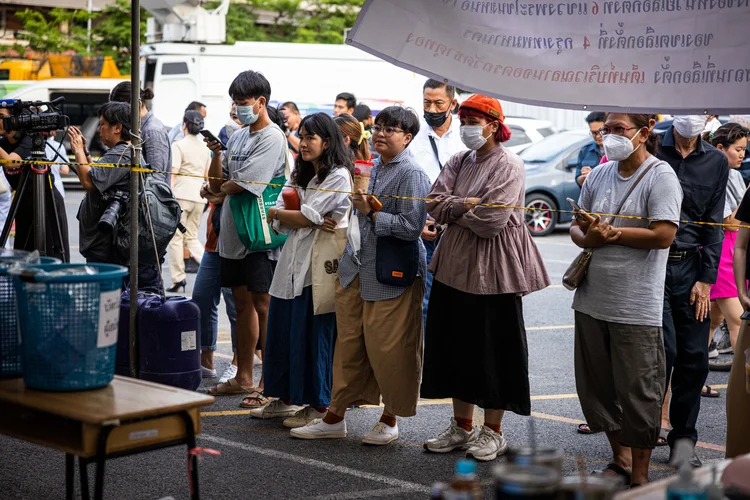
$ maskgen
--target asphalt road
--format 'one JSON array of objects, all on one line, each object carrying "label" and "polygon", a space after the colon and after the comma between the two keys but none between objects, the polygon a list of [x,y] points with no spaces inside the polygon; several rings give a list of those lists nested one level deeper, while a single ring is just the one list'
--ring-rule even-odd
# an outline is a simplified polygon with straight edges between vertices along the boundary
[{"label": "asphalt road", "polygon": [[[291,439],[278,420],[254,421],[238,405],[240,397],[222,397],[212,406],[204,409],[199,446],[221,450],[221,456],[204,458],[199,468],[203,499],[286,498],[352,499],[381,497],[400,498],[427,498],[431,483],[450,480],[459,452],[442,455],[425,454],[421,443],[444,429],[451,418],[451,406],[443,401],[421,401],[416,418],[399,419],[400,440],[384,448],[361,445],[360,439],[380,417],[379,408],[358,408],[347,412],[349,437],[343,440],[301,441]],[[578,435],[575,427],[583,418],[576,395],[573,367],[573,313],[570,307],[573,295],[559,284],[563,272],[577,252],[564,231],[536,240],[554,285],[523,300],[528,337],[533,419],[537,442],[564,449],[566,475],[577,472],[576,457],[583,457],[587,471],[605,466],[610,456],[604,435]],[[111,461],[106,470],[106,498],[131,499],[188,498],[185,452],[176,448]],[[0,497],[10,499],[62,498],[64,493],[64,455],[0,436]],[[699,422],[698,454],[707,465],[723,457],[726,427],[725,404],[726,373],[711,372],[707,381],[722,393],[719,399],[703,399]],[[511,445],[529,444],[529,419],[508,413],[503,423],[504,432]],[[78,253],[76,210],[83,193],[70,191],[66,201],[74,260],[83,261]],[[230,362],[231,350],[226,317],[222,314],[217,361],[219,372]],[[653,455],[651,474],[652,481],[674,473],[667,465],[668,448],[658,448]],[[489,495],[494,465],[506,462],[502,457],[494,463],[479,464],[479,473]],[[194,275],[189,275],[188,296],[191,292]],[[171,283],[165,266],[165,283]],[[203,387],[216,382],[205,381]]]}]

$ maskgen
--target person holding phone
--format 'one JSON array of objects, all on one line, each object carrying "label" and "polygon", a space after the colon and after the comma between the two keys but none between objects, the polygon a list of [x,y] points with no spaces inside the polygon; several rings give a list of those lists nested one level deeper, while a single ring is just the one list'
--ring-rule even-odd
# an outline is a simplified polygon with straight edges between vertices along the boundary
[{"label": "person holding phone", "polygon": [[171,183],[174,195],[182,209],[181,222],[187,231],[176,231],[168,247],[170,274],[173,284],[167,291],[173,293],[186,289],[186,278],[183,248],[187,248],[194,259],[200,264],[205,250],[198,239],[197,235],[206,201],[200,194],[211,162],[211,154],[198,134],[203,129],[204,121],[202,114],[197,111],[187,111],[183,119],[183,138],[172,143],[172,168]]},{"label": "person holding phone", "polygon": [[[650,456],[659,436],[666,375],[666,366],[662,328],[663,299],[668,249],[674,239],[679,224],[682,193],[677,176],[668,164],[654,157],[656,138],[651,131],[654,121],[649,115],[609,113],[601,133],[606,154],[610,161],[594,169],[583,184],[579,204],[581,209],[570,228],[571,239],[580,248],[593,249],[586,277],[576,290],[573,305],[575,312],[575,363],[576,385],[582,410],[592,431],[606,433],[613,453],[612,460],[600,473],[621,476],[630,486],[647,484]],[[604,218],[584,213],[617,214],[643,218]]]},{"label": "person holding phone", "polygon": [[268,220],[276,231],[289,235],[280,256],[269,292],[271,296],[264,362],[264,395],[274,399],[263,407],[251,410],[250,417],[264,419],[286,417],[282,424],[288,428],[302,427],[316,418],[322,418],[330,402],[334,346],[336,335],[336,313],[314,315],[311,259],[316,231],[334,232],[335,228],[348,226],[347,214],[350,204],[347,194],[352,188],[353,159],[333,119],[325,113],[317,113],[303,118],[299,129],[300,151],[290,181],[299,196],[299,208],[288,208],[283,195],[279,196],[275,207],[268,211]]}]

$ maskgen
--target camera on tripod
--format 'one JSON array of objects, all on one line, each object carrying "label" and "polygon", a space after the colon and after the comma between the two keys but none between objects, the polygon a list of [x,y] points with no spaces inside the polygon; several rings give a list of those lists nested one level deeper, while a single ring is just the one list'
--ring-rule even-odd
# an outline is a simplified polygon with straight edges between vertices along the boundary
[{"label": "camera on tripod", "polygon": [[0,108],[9,109],[12,115],[2,117],[3,129],[7,132],[34,133],[48,132],[69,127],[69,117],[60,113],[56,106],[65,101],[63,96],[49,102],[41,101],[23,101],[16,99],[0,99]]},{"label": "camera on tripod", "polygon": [[97,225],[98,230],[104,233],[113,233],[115,229],[120,216],[123,214],[127,207],[130,197],[128,192],[120,190],[111,190],[102,194],[102,202],[108,205],[101,217]]}]

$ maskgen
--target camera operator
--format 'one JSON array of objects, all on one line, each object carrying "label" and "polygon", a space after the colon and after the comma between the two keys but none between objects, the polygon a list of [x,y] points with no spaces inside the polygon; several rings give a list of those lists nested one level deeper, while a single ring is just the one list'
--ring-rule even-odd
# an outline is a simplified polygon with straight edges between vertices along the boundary
[{"label": "camera operator", "polygon": [[[77,174],[82,186],[87,192],[78,212],[80,239],[80,253],[90,262],[123,264],[115,249],[114,234],[99,230],[99,223],[106,211],[111,210],[106,218],[113,223],[115,232],[117,227],[115,214],[120,217],[129,207],[129,186],[130,172],[128,168],[121,167],[117,168],[79,165]],[[109,149],[97,163],[127,165],[131,163],[130,135],[131,127],[130,105],[122,102],[107,102],[99,110],[99,125],[98,130],[101,141]],[[162,286],[157,266],[139,265],[139,290],[147,290],[160,293]],[[86,141],[79,129],[71,126],[69,131],[71,148],[78,163],[92,163],[90,155],[86,147]],[[126,287],[129,280],[126,276]]]},{"label": "camera operator", "polygon": [[[57,258],[66,262],[70,261],[67,220],[63,196],[54,188],[45,183],[46,239],[45,251],[47,256]],[[33,251],[37,249],[34,239],[34,195],[33,182],[27,182],[25,192],[21,197],[15,219],[16,225],[16,233],[14,241],[14,249]],[[30,136],[16,131],[5,131],[2,118],[12,115],[8,108],[0,108],[0,159],[4,160],[19,161],[31,157],[32,141]],[[2,163],[6,176],[12,189],[18,189],[23,169],[31,167],[20,163]],[[57,214],[57,222],[55,222],[55,207]],[[57,235],[57,226],[62,234]],[[20,195],[17,191],[15,197]]]}]

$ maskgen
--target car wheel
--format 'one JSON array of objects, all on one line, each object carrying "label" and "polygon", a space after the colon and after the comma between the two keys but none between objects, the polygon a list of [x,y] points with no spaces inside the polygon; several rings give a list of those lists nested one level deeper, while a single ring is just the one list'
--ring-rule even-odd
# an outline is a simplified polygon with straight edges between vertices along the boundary
[{"label": "car wheel", "polygon": [[525,213],[525,222],[527,227],[533,236],[545,236],[551,233],[555,228],[557,220],[556,206],[553,200],[549,197],[540,193],[533,193],[526,196],[525,202],[527,209]]}]

